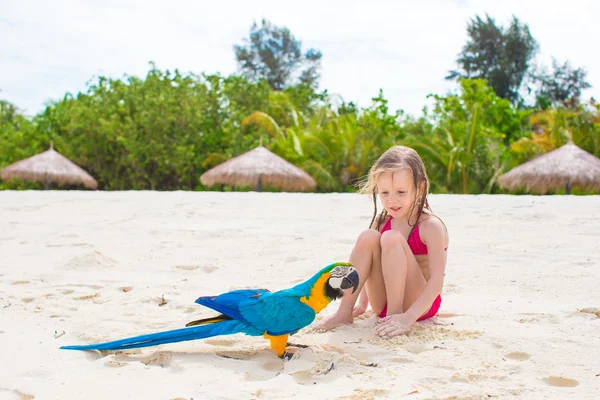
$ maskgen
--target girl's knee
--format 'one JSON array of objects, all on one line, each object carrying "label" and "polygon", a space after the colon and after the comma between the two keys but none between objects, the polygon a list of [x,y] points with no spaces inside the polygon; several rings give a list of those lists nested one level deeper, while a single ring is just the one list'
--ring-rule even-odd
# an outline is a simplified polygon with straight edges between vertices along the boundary
[{"label": "girl's knee", "polygon": [[381,234],[377,231],[372,229],[368,229],[370,230],[363,231],[359,236],[357,240],[357,245],[363,247],[372,248],[376,248],[379,246]]},{"label": "girl's knee", "polygon": [[381,249],[383,252],[388,251],[394,249],[400,249],[404,250],[403,242],[406,242],[406,240],[402,234],[398,231],[389,230],[385,232],[381,235],[380,240]]}]

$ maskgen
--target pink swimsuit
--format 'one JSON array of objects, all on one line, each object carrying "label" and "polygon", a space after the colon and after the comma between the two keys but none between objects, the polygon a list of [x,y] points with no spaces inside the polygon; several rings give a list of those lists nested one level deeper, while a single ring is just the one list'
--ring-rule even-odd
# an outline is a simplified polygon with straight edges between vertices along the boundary
[{"label": "pink swimsuit", "polygon": [[[428,254],[427,246],[423,242],[420,237],[419,230],[419,224],[417,224],[407,240],[407,242],[413,254],[417,255]],[[428,312],[420,317],[417,321],[421,321],[432,317],[436,315],[441,305],[441,297],[442,296],[438,295],[432,304],[432,305]],[[381,231],[382,234],[386,231],[391,230],[391,223],[392,217],[390,217],[386,223]],[[387,303],[381,313],[378,315],[381,319],[387,315]]]}]

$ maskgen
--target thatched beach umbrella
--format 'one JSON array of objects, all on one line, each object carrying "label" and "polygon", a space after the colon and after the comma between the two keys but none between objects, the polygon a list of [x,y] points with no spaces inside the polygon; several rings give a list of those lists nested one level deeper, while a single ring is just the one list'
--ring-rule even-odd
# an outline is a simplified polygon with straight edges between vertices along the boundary
[{"label": "thatched beach umbrella", "polygon": [[549,190],[555,190],[565,187],[566,194],[570,194],[571,186],[577,186],[583,188],[600,190],[600,159],[578,147],[571,142],[557,149],[537,157],[515,168],[497,179],[500,186],[509,189],[516,189],[524,186],[527,191],[533,191],[545,193]]},{"label": "thatched beach umbrella", "polygon": [[202,183],[207,186],[218,184],[237,186],[256,187],[257,191],[261,191],[261,187],[271,187],[291,192],[306,191],[316,188],[316,181],[305,172],[262,146],[258,147],[246,153],[231,159],[219,165],[204,173],[200,178]]},{"label": "thatched beach umbrella", "polygon": [[97,189],[97,181],[84,170],[71,161],[54,150],[51,143],[50,149],[44,152],[20,161],[14,163],[4,168],[0,176],[4,180],[17,179],[41,182],[45,182],[47,190],[50,182],[72,184],[82,184],[87,187],[93,189]]}]

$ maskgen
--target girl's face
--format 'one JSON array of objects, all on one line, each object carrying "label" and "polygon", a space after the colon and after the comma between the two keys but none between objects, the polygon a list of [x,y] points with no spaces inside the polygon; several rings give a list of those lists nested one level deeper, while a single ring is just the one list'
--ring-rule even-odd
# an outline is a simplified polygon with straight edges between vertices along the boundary
[{"label": "girl's face", "polygon": [[378,193],[383,206],[390,215],[396,219],[408,219],[412,208],[416,198],[416,192],[413,181],[412,172],[409,168],[396,171],[383,173],[378,177],[377,182]]}]

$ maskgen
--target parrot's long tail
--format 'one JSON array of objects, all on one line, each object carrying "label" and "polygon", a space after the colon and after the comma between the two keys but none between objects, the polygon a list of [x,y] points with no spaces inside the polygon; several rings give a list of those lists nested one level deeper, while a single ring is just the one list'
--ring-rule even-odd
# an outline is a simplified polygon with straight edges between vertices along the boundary
[{"label": "parrot's long tail", "polygon": [[206,320],[213,320],[203,324],[185,328],[122,339],[103,343],[84,345],[62,346],[61,349],[72,350],[121,350],[153,346],[163,344],[200,339],[243,332],[244,328],[244,324],[239,321],[220,318],[212,318]]}]

